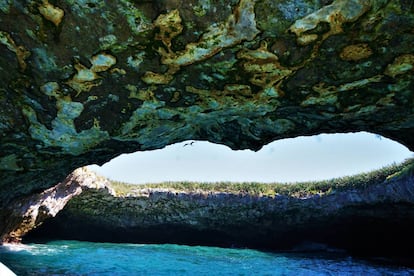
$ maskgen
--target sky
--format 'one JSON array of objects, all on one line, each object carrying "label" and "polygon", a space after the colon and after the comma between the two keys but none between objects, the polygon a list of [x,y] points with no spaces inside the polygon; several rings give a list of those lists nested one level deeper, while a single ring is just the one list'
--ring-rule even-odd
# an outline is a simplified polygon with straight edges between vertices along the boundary
[{"label": "sky", "polygon": [[244,182],[292,182],[322,180],[371,171],[393,163],[399,163],[414,156],[406,147],[394,141],[372,134],[364,132],[350,134],[324,134],[308,137],[302,137],[280,140],[270,143],[257,152],[246,150],[234,151],[225,146],[202,141],[196,141],[191,145],[184,146],[188,141],[168,146],[163,149],[129,154],[123,154],[100,167],[95,165],[89,167],[98,173],[111,179],[124,182],[140,184],[145,183],[156,183],[166,181],[190,181],[213,182],[221,181]]}]

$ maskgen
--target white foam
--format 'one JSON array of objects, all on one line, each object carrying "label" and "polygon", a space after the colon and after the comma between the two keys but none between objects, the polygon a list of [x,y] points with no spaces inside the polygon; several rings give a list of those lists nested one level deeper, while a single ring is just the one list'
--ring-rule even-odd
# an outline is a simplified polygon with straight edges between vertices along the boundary
[{"label": "white foam", "polygon": [[[60,252],[59,248],[50,248],[49,246],[41,244],[33,244],[29,245],[23,244],[15,244],[13,243],[7,244],[8,243],[4,244],[0,247],[0,250],[5,250],[11,252],[23,252],[34,256],[39,255],[52,255]],[[4,276],[1,273],[0,276]]]},{"label": "white foam", "polygon": [[10,270],[10,269],[0,262],[0,275],[5,276],[15,276],[17,275]]},{"label": "white foam", "polygon": [[24,250],[29,251],[33,248],[32,247],[28,245],[21,244],[15,243],[17,244],[11,243],[5,243],[1,246],[4,248],[10,251],[22,251]]}]

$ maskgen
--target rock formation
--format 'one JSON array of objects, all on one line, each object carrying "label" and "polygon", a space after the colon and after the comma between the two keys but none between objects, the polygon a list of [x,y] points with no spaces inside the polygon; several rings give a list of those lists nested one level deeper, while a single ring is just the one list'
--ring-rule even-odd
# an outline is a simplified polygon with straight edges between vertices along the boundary
[{"label": "rock formation", "polygon": [[56,216],[72,198],[80,194],[85,190],[92,189],[97,192],[103,190],[110,195],[114,192],[108,188],[109,181],[102,177],[97,176],[95,173],[91,172],[85,167],[77,169],[73,172],[60,183],[53,187],[39,194],[35,194],[19,200],[9,206],[6,207],[7,218],[0,226],[0,241],[10,243],[20,242],[25,235],[42,224],[45,220]]},{"label": "rock formation", "polygon": [[[46,220],[44,224],[29,234],[28,238],[59,239],[76,239],[92,241],[151,243],[176,243],[247,247],[270,249],[309,249],[309,244],[321,243],[347,250],[356,254],[366,254],[380,256],[413,256],[412,247],[414,243],[412,236],[414,229],[414,183],[413,179],[414,163],[412,162],[404,167],[373,174],[360,183],[354,182],[356,178],[351,178],[341,185],[334,185],[334,181],[323,189],[311,192],[303,189],[291,194],[279,193],[270,196],[243,192],[193,191],[180,190],[169,188],[141,188],[137,186],[129,196],[116,196],[114,190],[101,188],[86,188],[80,195],[75,195],[55,218]],[[63,183],[72,186],[71,182],[75,181],[75,186],[79,187],[85,179],[90,181],[90,176],[83,176],[81,171],[76,177],[71,176]]]},{"label": "rock formation", "polygon": [[227,145],[234,149],[256,149],[276,139],[321,133],[367,131],[387,136],[414,150],[413,78],[414,58],[414,6],[412,1],[382,0],[219,0],[214,2],[205,0],[103,1],[87,0],[35,1],[0,1],[0,222],[7,220],[6,208],[17,199],[45,190],[61,180],[74,169],[90,163],[102,163],[121,153],[161,148],[169,144],[190,139],[206,140]]}]

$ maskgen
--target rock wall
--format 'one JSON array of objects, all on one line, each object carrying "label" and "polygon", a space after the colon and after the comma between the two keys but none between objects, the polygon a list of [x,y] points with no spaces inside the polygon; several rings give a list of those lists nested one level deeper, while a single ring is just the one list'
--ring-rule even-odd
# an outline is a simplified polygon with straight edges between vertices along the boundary
[{"label": "rock wall", "polygon": [[196,193],[164,189],[147,189],[137,190],[135,196],[123,197],[115,196],[104,189],[90,189],[71,199],[64,209],[54,218],[47,221],[41,227],[28,234],[28,239],[76,239],[94,241],[147,243],[175,243],[246,247],[252,247],[266,249],[307,249],[306,244],[320,243],[347,250],[354,253],[382,256],[413,256],[412,247],[414,243],[412,236],[414,229],[414,193],[413,164],[401,171],[369,180],[372,184],[354,186],[350,184],[340,189],[332,188],[316,194],[302,192],[295,196],[277,195],[273,197],[256,195],[212,192],[200,192]]},{"label": "rock wall", "polygon": [[0,221],[4,221],[4,209],[18,198],[42,191],[54,185],[76,168],[93,163],[102,163],[121,153],[161,148],[169,144],[189,139],[199,139],[227,145],[234,149],[256,149],[276,139],[321,133],[368,131],[390,137],[414,150],[414,91],[414,6],[411,1],[388,0],[225,0],[212,1],[196,0],[181,1],[169,0],[141,1],[120,0],[108,1],[85,0],[35,1],[0,1]]},{"label": "rock wall", "polygon": [[20,199],[13,204],[8,206],[4,213],[4,219],[0,225],[0,243],[13,243],[20,242],[23,236],[39,226],[46,220],[56,216],[72,198],[77,196],[85,190],[90,189],[100,192],[104,191],[109,194],[113,193],[108,187],[109,181],[102,177],[97,176],[96,174],[89,171],[86,167],[75,170],[65,180],[53,187],[43,192]]}]

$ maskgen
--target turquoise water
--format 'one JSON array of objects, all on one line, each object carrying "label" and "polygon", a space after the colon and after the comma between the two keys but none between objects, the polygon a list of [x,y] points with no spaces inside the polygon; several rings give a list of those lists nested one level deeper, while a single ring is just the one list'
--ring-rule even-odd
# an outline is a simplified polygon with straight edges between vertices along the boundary
[{"label": "turquoise water", "polygon": [[297,276],[302,275],[414,275],[414,269],[378,265],[339,254],[316,254],[270,253],[246,249],[226,249],[213,247],[172,245],[150,245],[130,244],[96,243],[72,241],[56,241],[43,244],[37,244],[17,245],[0,247],[0,261],[9,267],[18,275],[293,275]]}]

